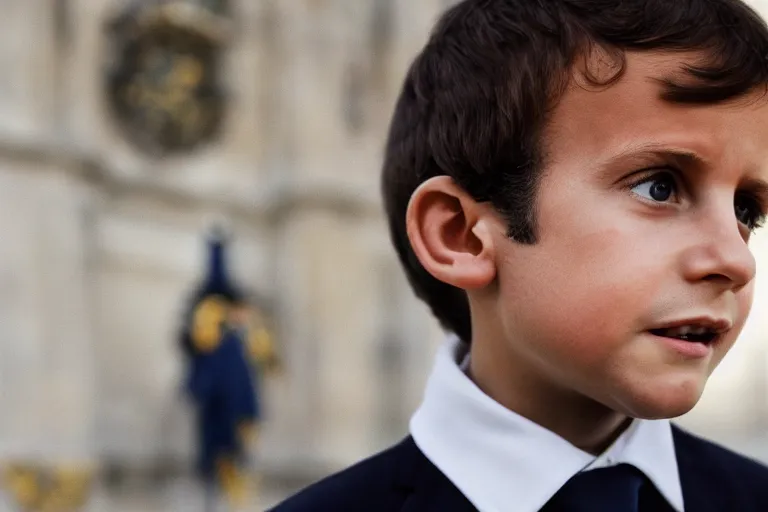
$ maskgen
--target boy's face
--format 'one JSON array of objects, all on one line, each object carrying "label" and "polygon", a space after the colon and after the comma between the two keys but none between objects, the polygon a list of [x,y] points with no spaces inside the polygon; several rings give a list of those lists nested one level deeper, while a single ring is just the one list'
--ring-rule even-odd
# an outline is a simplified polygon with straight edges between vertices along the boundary
[{"label": "boy's face", "polygon": [[[679,70],[684,58],[679,55],[642,53],[627,55],[627,73],[616,83],[600,91],[573,84],[555,109],[544,137],[547,159],[536,208],[538,243],[524,246],[507,239],[501,229],[493,235],[498,293],[494,310],[500,333],[517,362],[563,387],[592,398],[620,412],[635,417],[674,417],[689,411],[699,399],[707,379],[735,341],[744,324],[752,303],[755,261],[748,246],[750,235],[749,223],[753,212],[753,189],[768,180],[768,104],[754,96],[725,105],[688,106],[663,102],[657,80]],[[704,344],[677,340],[650,332],[681,323],[723,330],[714,342]]]}]

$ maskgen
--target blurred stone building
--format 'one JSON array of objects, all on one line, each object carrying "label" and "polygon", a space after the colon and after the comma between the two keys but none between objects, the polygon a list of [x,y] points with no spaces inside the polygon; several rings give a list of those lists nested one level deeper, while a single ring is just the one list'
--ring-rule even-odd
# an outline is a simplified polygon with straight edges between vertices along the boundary
[{"label": "blurred stone building", "polygon": [[[321,473],[347,463],[401,436],[418,401],[440,333],[424,307],[413,298],[388,242],[378,194],[378,173],[386,126],[402,77],[439,11],[451,2],[435,0],[187,0],[195,9],[176,11],[174,23],[208,23],[217,59],[190,73],[215,73],[223,98],[215,131],[170,135],[136,105],[124,111],[115,108],[113,72],[123,64],[108,26],[135,3],[115,0],[3,0],[0,26],[0,340],[0,458],[36,457],[144,469],[189,459],[190,428],[179,398],[182,362],[175,340],[185,297],[204,269],[204,236],[212,221],[224,219],[236,237],[231,256],[235,276],[274,302],[277,336],[286,371],[266,384],[268,419],[262,438],[262,465],[275,472],[309,468]],[[741,346],[729,357],[701,406],[685,422],[768,459],[762,440],[766,423],[765,291]],[[196,9],[210,10],[213,18],[189,22]],[[154,107],[173,109],[173,93]],[[756,250],[768,255],[765,235],[756,242]]]}]

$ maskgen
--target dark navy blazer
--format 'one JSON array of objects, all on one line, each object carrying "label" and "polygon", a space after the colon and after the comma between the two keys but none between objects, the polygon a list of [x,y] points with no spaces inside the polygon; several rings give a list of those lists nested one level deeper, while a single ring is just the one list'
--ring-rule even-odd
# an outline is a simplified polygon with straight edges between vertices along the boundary
[{"label": "dark navy blazer", "polygon": [[[475,508],[461,493],[421,452],[412,438],[408,437],[399,444],[356,465],[311,486],[271,510],[277,512],[475,512]],[[673,426],[673,434],[686,512],[768,512],[768,468],[758,463]]]}]

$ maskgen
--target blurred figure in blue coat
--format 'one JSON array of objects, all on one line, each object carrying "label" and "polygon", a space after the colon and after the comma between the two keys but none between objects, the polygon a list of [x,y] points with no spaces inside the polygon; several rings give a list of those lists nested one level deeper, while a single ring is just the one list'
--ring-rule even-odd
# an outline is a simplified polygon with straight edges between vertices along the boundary
[{"label": "blurred figure in blue coat", "polygon": [[[225,255],[226,241],[221,232],[215,232],[209,241],[208,275],[193,296],[181,334],[181,343],[188,360],[188,371],[185,388],[194,403],[197,426],[198,470],[206,485],[210,511],[214,508],[222,490],[233,507],[238,508],[247,500],[247,478],[248,448],[253,439],[260,414],[256,380],[251,362],[252,344],[250,340],[258,330],[253,327],[251,306],[244,293],[231,282],[226,267]],[[264,345],[264,336],[260,335],[260,345]]]}]

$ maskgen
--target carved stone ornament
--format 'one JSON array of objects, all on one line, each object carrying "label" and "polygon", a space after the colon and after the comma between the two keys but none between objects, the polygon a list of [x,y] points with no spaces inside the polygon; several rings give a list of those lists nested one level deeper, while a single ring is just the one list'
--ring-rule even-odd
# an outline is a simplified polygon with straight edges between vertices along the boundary
[{"label": "carved stone ornament", "polygon": [[221,128],[225,112],[225,96],[219,74],[220,60],[230,28],[222,0],[172,1],[155,0],[134,3],[111,18],[108,24],[108,63],[105,82],[109,105],[116,120],[128,140],[141,150],[155,156],[184,153],[216,138]]}]

